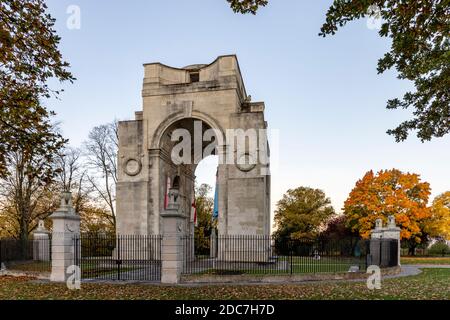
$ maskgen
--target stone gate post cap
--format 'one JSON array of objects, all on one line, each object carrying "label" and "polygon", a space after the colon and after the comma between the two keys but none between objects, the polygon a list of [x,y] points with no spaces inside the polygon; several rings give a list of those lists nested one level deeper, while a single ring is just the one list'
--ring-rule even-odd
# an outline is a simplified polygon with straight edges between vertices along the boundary
[{"label": "stone gate post cap", "polygon": [[62,191],[61,199],[60,208],[71,208],[72,206],[72,193],[68,191],[64,191],[63,193]]},{"label": "stone gate post cap", "polygon": [[387,227],[389,228],[393,228],[397,227],[396,224],[395,217],[392,215],[391,214],[388,218],[388,223]]},{"label": "stone gate post cap", "polygon": [[45,227],[44,221],[40,219],[38,222],[38,226],[34,232],[32,233],[35,234],[48,234],[50,233]]},{"label": "stone gate post cap", "polygon": [[382,229],[382,219],[379,218],[375,220],[375,230],[379,230]]},{"label": "stone gate post cap", "polygon": [[67,212],[63,211],[57,211],[48,217],[53,220],[58,219],[63,219],[67,220],[80,221],[80,216],[76,214],[71,214]]},{"label": "stone gate post cap", "polygon": [[74,208],[73,209],[72,198],[72,193],[70,192],[65,191],[61,193],[61,200],[59,208],[50,216],[50,218],[54,218],[59,216],[60,215],[70,215],[77,216],[77,215]]}]

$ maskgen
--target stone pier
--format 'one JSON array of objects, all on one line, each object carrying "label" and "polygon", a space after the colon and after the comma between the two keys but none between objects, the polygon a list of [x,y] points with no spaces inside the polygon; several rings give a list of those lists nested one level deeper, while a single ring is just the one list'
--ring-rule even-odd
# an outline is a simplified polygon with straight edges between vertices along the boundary
[{"label": "stone pier", "polygon": [[49,217],[53,220],[52,249],[52,268],[50,280],[57,282],[65,282],[70,275],[71,274],[67,274],[67,268],[75,264],[75,253],[74,238],[79,235],[80,229],[80,218],[72,206],[71,193],[66,191],[62,196],[60,208]]},{"label": "stone pier", "polygon": [[43,220],[39,220],[37,229],[33,233],[33,260],[38,261],[50,261],[50,247],[51,245],[49,236],[50,232],[45,228]]},{"label": "stone pier", "polygon": [[186,217],[179,212],[179,195],[177,189],[170,189],[169,194],[169,203],[166,210],[161,213],[162,223],[161,261],[162,265],[161,270],[161,283],[175,284],[180,282],[183,265],[183,247],[182,240],[183,232],[182,232]]},{"label": "stone pier", "polygon": [[388,245],[388,243],[381,241],[384,239],[395,239],[398,243],[397,248],[398,266],[400,266],[400,228],[396,226],[395,217],[390,215],[388,218],[388,223],[386,227],[383,227],[381,219],[377,219],[376,222],[375,229],[372,230],[371,234],[370,249],[372,261],[380,261],[380,257],[381,253],[389,249],[384,247]]}]

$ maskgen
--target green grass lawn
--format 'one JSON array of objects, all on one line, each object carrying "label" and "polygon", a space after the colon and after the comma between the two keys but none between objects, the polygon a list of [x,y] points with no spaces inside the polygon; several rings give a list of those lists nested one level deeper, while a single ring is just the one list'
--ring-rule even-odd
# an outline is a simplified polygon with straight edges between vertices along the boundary
[{"label": "green grass lawn", "polygon": [[[114,276],[118,271],[117,266],[113,263],[103,263],[96,261],[92,262],[88,261],[83,261],[81,265],[83,278],[95,278],[99,277],[110,278],[114,278]],[[26,261],[24,262],[18,262],[8,265],[7,269],[14,271],[31,272],[51,272],[51,261]],[[121,272],[125,272],[134,270],[140,267],[121,266]]]},{"label": "green grass lawn", "polygon": [[[278,264],[262,264],[257,267],[254,263],[248,264],[238,262],[231,266],[227,266],[226,262],[217,264],[215,268],[211,268],[201,271],[195,273],[198,274],[227,274],[231,275],[242,274],[269,274],[274,275],[279,274],[284,275],[289,274],[326,273],[347,272],[351,266],[358,266],[362,271],[365,270],[365,261],[357,258],[344,258],[340,257],[336,258],[330,257],[323,257],[319,260],[316,260],[310,257],[302,257],[296,256],[291,259],[290,257],[280,257]],[[283,261],[287,265],[282,266]]]},{"label": "green grass lawn", "polygon": [[[93,279],[97,278],[104,279],[114,279],[118,273],[118,271],[117,267],[106,268],[94,267],[90,268],[92,269],[81,269],[82,271],[82,279]],[[121,267],[120,270],[121,273],[131,271],[140,268]]]},{"label": "green grass lawn", "polygon": [[20,263],[16,263],[9,265],[8,264],[8,269],[11,270],[27,272],[50,272],[51,270],[51,262],[49,261],[28,261]]},{"label": "green grass lawn", "polygon": [[[22,262],[15,263],[8,265],[8,269],[13,271],[34,272],[51,272],[51,262],[49,261],[45,262],[41,261],[26,261]],[[117,273],[117,267],[113,265],[110,267],[105,267],[98,263],[82,262],[82,268],[83,278],[93,277],[97,277],[103,275]],[[124,271],[129,271],[134,269],[132,268],[126,268],[122,267],[121,270]]]},{"label": "green grass lawn", "polygon": [[382,280],[382,288],[378,290],[368,290],[365,282],[329,282],[296,284],[246,285],[219,285],[197,286],[169,286],[138,284],[105,284],[83,283],[80,291],[69,291],[64,284],[39,283],[28,278],[0,277],[0,299],[161,299],[165,300],[178,299],[201,299],[205,300],[228,299],[250,299],[254,300],[275,299],[450,299],[450,269],[423,269],[423,273],[416,276]]},{"label": "green grass lawn", "polygon": [[449,264],[450,266],[450,257],[401,257],[401,264]]},{"label": "green grass lawn", "polygon": [[[115,263],[115,260],[95,260],[97,261],[82,260],[81,265],[82,279],[92,279],[96,278],[103,279],[114,279],[118,273],[118,267]],[[126,262],[120,266],[120,272],[127,272],[140,269],[142,267],[136,266],[131,266],[126,264]]]}]

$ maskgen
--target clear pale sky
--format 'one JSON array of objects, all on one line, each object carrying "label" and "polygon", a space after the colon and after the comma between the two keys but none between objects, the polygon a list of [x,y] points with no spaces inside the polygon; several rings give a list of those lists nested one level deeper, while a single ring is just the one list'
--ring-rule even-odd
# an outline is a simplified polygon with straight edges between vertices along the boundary
[{"label": "clear pale sky", "polygon": [[[400,97],[411,87],[410,83],[397,79],[394,71],[377,76],[376,61],[389,49],[390,39],[381,39],[376,31],[367,27],[366,20],[351,23],[332,37],[322,38],[317,35],[331,1],[273,0],[255,16],[233,14],[225,0],[132,0],[128,1],[108,0],[47,0],[50,12],[57,20],[56,28],[62,39],[60,49],[72,66],[71,70],[78,80],[72,85],[67,85],[60,101],[49,101],[49,107],[57,112],[63,133],[73,146],[79,146],[86,138],[91,127],[114,120],[133,119],[134,112],[142,108],[140,93],[143,75],[143,63],[157,61],[177,67],[198,63],[211,63],[218,55],[237,54],[248,94],[252,95],[252,101],[266,101],[266,116],[270,129],[278,129],[280,133],[279,165],[272,175],[272,205],[276,203],[287,189],[299,186],[307,186],[324,189],[338,212],[346,198],[358,179],[367,171],[393,168],[421,174],[422,179],[431,183],[433,196],[450,189],[450,136],[422,144],[414,135],[402,143],[397,143],[384,132],[409,117],[410,111],[391,111],[384,108],[389,98]],[[70,5],[77,5],[81,10],[81,29],[69,30],[65,24],[70,15],[65,12]],[[214,160],[208,160],[197,173],[199,181],[214,184],[215,176]]]}]

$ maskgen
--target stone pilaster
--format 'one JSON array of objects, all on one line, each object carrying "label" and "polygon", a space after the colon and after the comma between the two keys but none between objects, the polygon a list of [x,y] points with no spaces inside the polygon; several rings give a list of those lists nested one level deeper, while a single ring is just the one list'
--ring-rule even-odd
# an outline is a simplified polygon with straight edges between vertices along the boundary
[{"label": "stone pilaster", "polygon": [[169,203],[167,209],[161,213],[162,227],[161,264],[162,262],[161,273],[161,282],[163,283],[174,284],[179,283],[183,266],[183,249],[182,238],[183,234],[182,232],[186,217],[181,213],[179,211],[178,190],[172,188],[169,192]]},{"label": "stone pilaster", "polygon": [[213,228],[211,233],[210,240],[210,257],[212,258],[216,258],[217,256],[217,236],[215,228]]},{"label": "stone pilaster", "polygon": [[396,226],[396,224],[394,216],[389,216],[388,220],[388,224],[386,228],[383,229],[383,238],[386,239],[393,239],[397,240],[398,244],[397,248],[398,248],[397,252],[398,260],[398,265],[400,266],[400,251],[401,246],[400,239],[400,233],[401,229],[400,228]]},{"label": "stone pilaster", "polygon": [[33,233],[33,260],[40,261],[50,261],[50,248],[51,244],[49,238],[50,233],[45,227],[43,220],[39,220],[37,229]]},{"label": "stone pilaster", "polygon": [[62,196],[60,208],[49,217],[53,220],[52,249],[52,268],[50,280],[57,282],[65,282],[70,275],[66,273],[68,267],[75,264],[74,257],[75,253],[74,238],[79,235],[80,229],[80,217],[74,210],[72,206],[71,196],[71,192],[64,192]]}]

